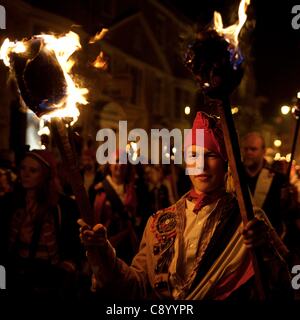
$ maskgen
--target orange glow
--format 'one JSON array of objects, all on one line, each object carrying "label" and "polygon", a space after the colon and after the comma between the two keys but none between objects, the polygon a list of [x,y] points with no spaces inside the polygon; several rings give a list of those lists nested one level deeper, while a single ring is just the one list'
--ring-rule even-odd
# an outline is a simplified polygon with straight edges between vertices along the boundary
[{"label": "orange glow", "polygon": [[96,68],[102,69],[105,70],[107,69],[108,65],[107,61],[105,60],[104,53],[101,51],[99,55],[98,55],[96,59],[93,63],[92,65]]},{"label": "orange glow", "polygon": [[26,44],[20,41],[16,42],[12,42],[7,38],[6,38],[3,43],[0,49],[0,60],[3,60],[3,62],[6,66],[10,66],[9,58],[9,54],[12,53],[21,53],[26,52],[27,48],[26,49]]},{"label": "orange glow", "polygon": [[[92,64],[94,67],[99,69],[106,70],[108,66],[108,64],[104,56],[104,55],[103,51],[101,51],[94,62]],[[99,32],[96,35],[90,39],[89,43],[92,44],[93,44],[103,39],[108,32],[109,30],[105,28],[104,28]]]},{"label": "orange glow", "polygon": [[106,35],[108,31],[108,29],[104,28],[99,32],[96,35],[90,39],[89,43],[92,44],[104,38],[105,34]]},{"label": "orange glow", "polygon": [[[73,53],[81,48],[79,37],[75,32],[70,32],[61,36],[56,36],[47,34],[38,35],[34,37],[43,40],[44,48],[50,52],[53,52],[63,72],[67,86],[67,92],[66,96],[58,105],[54,105],[55,109],[57,109],[48,114],[42,116],[41,118],[48,121],[55,117],[72,117],[73,119],[72,125],[76,122],[80,113],[77,107],[77,104],[87,104],[86,96],[88,92],[88,88],[81,88],[72,77],[71,70],[75,62],[71,58]],[[0,59],[2,59],[5,65],[10,66],[9,55],[11,52],[20,53],[26,52],[26,40],[16,42],[12,42],[6,39],[0,49]]]}]

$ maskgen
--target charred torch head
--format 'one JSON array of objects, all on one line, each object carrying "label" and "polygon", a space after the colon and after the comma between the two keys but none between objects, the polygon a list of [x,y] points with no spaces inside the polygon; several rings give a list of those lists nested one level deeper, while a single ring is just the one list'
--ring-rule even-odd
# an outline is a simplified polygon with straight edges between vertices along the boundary
[{"label": "charred torch head", "polygon": [[222,37],[214,30],[209,30],[198,34],[196,39],[188,45],[188,47],[184,57],[184,62],[186,66],[193,74],[200,88],[209,96],[213,98],[222,97],[231,93],[236,87],[240,83],[243,73],[241,64],[243,60],[240,53],[234,48]]},{"label": "charred torch head", "polygon": [[65,97],[67,87],[63,72],[54,54],[45,48],[44,44],[42,39],[32,38],[26,42],[27,50],[23,53],[10,53],[10,60],[15,76],[21,96],[28,108],[30,109],[39,116],[50,112],[56,109],[55,105],[58,105]]}]

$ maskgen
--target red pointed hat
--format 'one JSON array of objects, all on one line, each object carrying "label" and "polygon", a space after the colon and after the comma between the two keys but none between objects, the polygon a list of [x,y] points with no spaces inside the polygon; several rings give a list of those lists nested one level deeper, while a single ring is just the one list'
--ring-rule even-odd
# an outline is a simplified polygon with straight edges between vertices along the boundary
[{"label": "red pointed hat", "polygon": [[192,128],[185,138],[184,145],[185,150],[189,145],[196,145],[196,142],[201,140],[199,138],[196,140],[197,133],[196,129],[204,129],[204,143],[203,147],[218,154],[224,161],[228,161],[226,150],[222,129],[221,128],[219,119],[215,116],[211,116],[203,112],[198,112],[194,120]]}]

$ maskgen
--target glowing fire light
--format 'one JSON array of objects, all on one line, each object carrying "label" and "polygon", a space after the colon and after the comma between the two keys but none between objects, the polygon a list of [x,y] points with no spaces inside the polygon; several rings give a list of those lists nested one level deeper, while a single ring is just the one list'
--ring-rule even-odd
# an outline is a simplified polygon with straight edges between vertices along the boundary
[{"label": "glowing fire light", "polygon": [[[44,48],[50,52],[53,52],[63,72],[66,83],[67,84],[66,97],[62,99],[58,105],[52,105],[57,109],[41,117],[41,118],[48,121],[55,117],[69,117],[73,118],[72,125],[76,122],[80,113],[76,105],[81,104],[86,105],[88,102],[85,97],[88,92],[88,88],[80,88],[71,75],[71,70],[75,62],[70,58],[73,53],[81,48],[79,37],[76,33],[70,32],[59,37],[53,35],[45,34],[34,36],[38,39],[41,39],[44,45]],[[5,65],[10,67],[10,62],[9,55],[12,53],[23,53],[27,51],[26,40],[16,42],[12,42],[6,39],[0,49],[0,59],[2,59]]]},{"label": "glowing fire light", "polygon": [[232,107],[231,110],[231,112],[233,115],[238,113],[239,112],[239,108],[237,107]]},{"label": "glowing fire light", "polygon": [[275,147],[280,147],[282,145],[282,141],[278,139],[275,139],[277,140],[273,140],[275,141],[273,142]]},{"label": "glowing fire light", "polygon": [[108,31],[108,29],[104,28],[99,32],[96,35],[90,39],[89,43],[92,44],[104,38],[105,34],[106,35]]},{"label": "glowing fire light", "polygon": [[6,66],[10,66],[9,55],[9,53],[24,53],[26,50],[26,46],[23,42],[19,42],[13,43],[15,42],[10,42],[8,38],[6,38],[3,43],[0,49],[0,58]]},{"label": "glowing fire light", "polygon": [[137,160],[138,154],[138,144],[135,142],[129,142],[131,143],[127,144],[126,148],[126,152],[129,154],[130,154],[132,160],[135,161]]},{"label": "glowing fire light", "polygon": [[276,153],[274,157],[274,160],[277,161],[281,159],[281,154],[280,153]]},{"label": "glowing fire light", "polygon": [[246,11],[248,6],[250,5],[250,0],[241,0],[238,11],[238,21],[234,24],[226,28],[223,28],[223,24],[222,17],[220,13],[215,11],[214,14],[214,28],[220,36],[224,37],[226,41],[236,48],[238,47],[238,36],[243,26],[247,19]]},{"label": "glowing fire light", "polygon": [[289,106],[285,105],[281,107],[281,113],[284,115],[286,115],[290,112],[291,108]]},{"label": "glowing fire light", "polygon": [[98,55],[96,59],[93,63],[92,65],[96,68],[103,69],[101,70],[106,70],[108,66],[107,60],[105,59],[104,55],[105,54],[101,51],[99,55]]},{"label": "glowing fire light", "polygon": [[48,126],[46,125],[44,120],[42,119],[40,119],[39,124],[39,129],[38,134],[39,136],[46,135],[50,135],[50,131]]},{"label": "glowing fire light", "polygon": [[184,110],[185,114],[188,115],[190,114],[190,110],[191,111],[189,106],[186,106]]},{"label": "glowing fire light", "polygon": [[[104,54],[102,50],[99,55],[96,58],[92,65],[96,68],[106,70],[108,66],[108,64],[104,56]],[[109,30],[105,28],[104,28],[99,32],[96,35],[90,39],[89,44],[93,44],[103,39],[108,32]]]}]

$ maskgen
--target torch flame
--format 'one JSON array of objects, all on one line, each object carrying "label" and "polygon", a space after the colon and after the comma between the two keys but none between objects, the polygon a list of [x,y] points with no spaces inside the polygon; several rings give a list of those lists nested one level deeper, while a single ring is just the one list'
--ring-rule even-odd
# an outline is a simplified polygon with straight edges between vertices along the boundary
[{"label": "torch flame", "polygon": [[[80,113],[76,105],[81,104],[86,105],[88,102],[84,96],[88,93],[88,89],[79,87],[75,82],[71,75],[71,70],[75,62],[70,58],[73,53],[81,48],[79,37],[76,33],[70,32],[60,37],[58,37],[53,35],[45,34],[34,36],[36,38],[42,39],[46,49],[51,52],[53,52],[63,72],[67,86],[66,98],[57,105],[53,105],[57,109],[48,114],[42,116],[41,118],[47,121],[54,117],[70,117],[74,119],[71,125],[76,122]],[[6,66],[10,66],[9,54],[13,52],[18,53],[23,53],[27,51],[26,41],[11,42],[6,38],[0,49],[0,57]]]},{"label": "torch flame", "polygon": [[107,33],[109,30],[107,28],[103,28],[100,32],[98,32],[95,36],[90,39],[89,43],[92,44],[104,38],[104,37]]},{"label": "torch flame", "polygon": [[20,42],[12,42],[7,38],[6,38],[3,43],[0,49],[0,60],[3,60],[3,62],[6,66],[10,66],[9,55],[9,54],[13,52],[16,53],[22,53],[26,51],[26,47],[25,43],[18,41]]},{"label": "torch flame", "polygon": [[222,17],[220,13],[215,11],[214,14],[214,28],[217,32],[217,33],[225,38],[225,40],[235,47],[235,48],[238,47],[238,38],[240,31],[242,28],[247,19],[246,11],[248,6],[250,5],[250,0],[241,0],[238,11],[238,21],[234,24],[226,28],[223,28],[223,24]]},{"label": "torch flame", "polygon": [[[101,51],[92,64],[95,68],[106,70],[108,66],[108,63],[104,56],[104,52],[102,51]],[[96,35],[90,39],[89,44],[93,44],[101,40],[105,37],[109,30],[110,29],[104,28],[99,32]]]},{"label": "torch flame", "polygon": [[64,36],[58,38],[52,35],[43,35],[37,36],[43,39],[46,45],[46,47],[49,51],[53,51],[63,71],[67,85],[67,96],[65,100],[56,106],[58,109],[54,111],[49,114],[43,116],[44,120],[49,120],[53,117],[72,117],[73,119],[72,125],[76,122],[80,113],[76,105],[81,104],[85,105],[88,103],[85,96],[88,92],[88,88],[82,88],[78,87],[72,78],[70,73],[72,68],[74,64],[74,60],[70,59],[71,55],[76,51],[81,48],[79,37],[75,32],[70,32]]},{"label": "torch flame", "polygon": [[95,68],[100,68],[98,69],[106,70],[108,66],[108,63],[104,56],[104,52],[102,50],[99,55],[98,55],[96,59],[92,64]]},{"label": "torch flame", "polygon": [[48,126],[46,125],[44,120],[42,119],[40,119],[39,124],[39,129],[38,134],[39,136],[46,135],[50,135],[50,131]]}]

